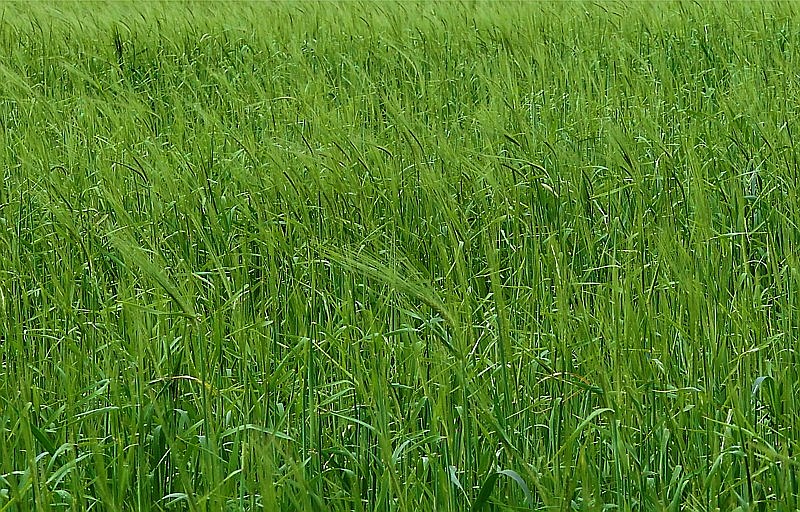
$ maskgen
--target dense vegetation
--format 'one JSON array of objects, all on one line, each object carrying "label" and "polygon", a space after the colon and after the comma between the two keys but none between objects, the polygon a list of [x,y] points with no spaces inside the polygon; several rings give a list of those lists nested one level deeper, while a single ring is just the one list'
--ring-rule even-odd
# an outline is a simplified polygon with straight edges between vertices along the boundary
[{"label": "dense vegetation", "polygon": [[47,3],[1,4],[0,10],[0,510],[397,510],[798,510],[798,501],[800,214],[798,150],[793,139],[800,130],[800,22],[794,4],[386,3]]}]

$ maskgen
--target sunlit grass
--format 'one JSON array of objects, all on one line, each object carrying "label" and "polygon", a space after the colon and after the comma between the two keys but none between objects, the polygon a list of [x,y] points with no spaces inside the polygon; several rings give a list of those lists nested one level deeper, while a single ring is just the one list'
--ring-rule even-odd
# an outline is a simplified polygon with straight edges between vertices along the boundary
[{"label": "sunlit grass", "polygon": [[798,510],[798,310],[800,211],[798,193],[799,21],[792,3],[340,3],[121,3],[2,4],[0,13],[0,510],[582,510]]}]

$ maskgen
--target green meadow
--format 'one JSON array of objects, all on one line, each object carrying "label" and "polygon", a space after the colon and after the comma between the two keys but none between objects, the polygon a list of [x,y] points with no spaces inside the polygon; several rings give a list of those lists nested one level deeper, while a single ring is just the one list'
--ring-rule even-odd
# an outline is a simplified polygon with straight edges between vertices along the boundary
[{"label": "green meadow", "polygon": [[418,2],[147,2],[0,3],[0,512],[53,511],[795,511],[800,509],[800,147],[800,6],[775,2]]}]

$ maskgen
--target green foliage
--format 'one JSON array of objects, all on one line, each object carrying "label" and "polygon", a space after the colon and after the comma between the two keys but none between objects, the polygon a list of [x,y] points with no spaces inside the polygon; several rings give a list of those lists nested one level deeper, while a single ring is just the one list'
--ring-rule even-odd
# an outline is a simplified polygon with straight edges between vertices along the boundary
[{"label": "green foliage", "polygon": [[800,129],[800,23],[794,3],[379,3],[38,2],[0,6],[0,510],[286,510],[353,511],[560,510],[565,511],[798,510],[799,357],[796,349],[800,276],[800,174],[794,136]]}]

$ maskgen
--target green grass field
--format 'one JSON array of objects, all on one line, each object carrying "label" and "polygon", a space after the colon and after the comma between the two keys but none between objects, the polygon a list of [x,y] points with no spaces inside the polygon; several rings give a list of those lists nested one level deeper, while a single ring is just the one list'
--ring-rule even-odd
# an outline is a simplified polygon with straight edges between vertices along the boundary
[{"label": "green grass field", "polygon": [[800,147],[800,8],[797,3],[663,3],[311,3],[0,3],[0,511],[519,511],[795,511],[800,509],[800,354]]}]

